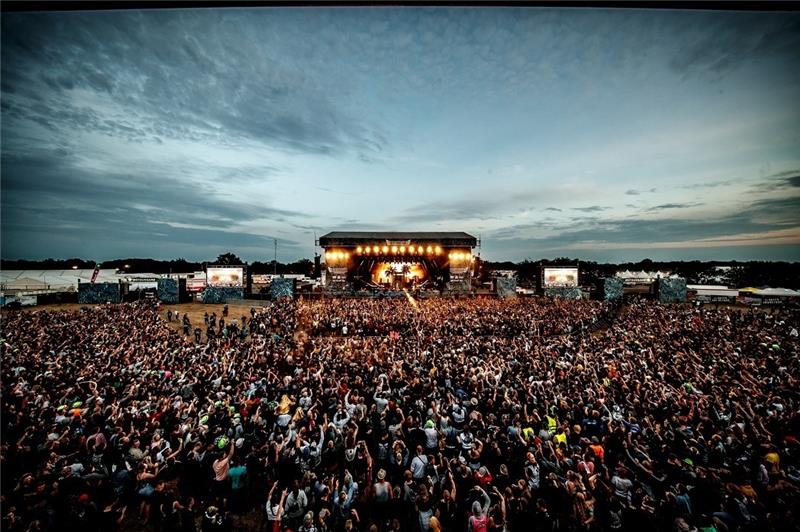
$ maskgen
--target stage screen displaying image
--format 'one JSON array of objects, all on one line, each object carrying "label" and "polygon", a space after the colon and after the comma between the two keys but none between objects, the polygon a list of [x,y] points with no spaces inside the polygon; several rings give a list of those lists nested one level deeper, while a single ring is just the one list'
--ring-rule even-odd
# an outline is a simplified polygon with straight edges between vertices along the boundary
[{"label": "stage screen displaying image", "polygon": [[544,288],[557,287],[578,287],[578,267],[552,267],[550,268],[544,268]]},{"label": "stage screen displaying image", "polygon": [[207,286],[214,287],[242,287],[244,270],[242,267],[207,267]]}]

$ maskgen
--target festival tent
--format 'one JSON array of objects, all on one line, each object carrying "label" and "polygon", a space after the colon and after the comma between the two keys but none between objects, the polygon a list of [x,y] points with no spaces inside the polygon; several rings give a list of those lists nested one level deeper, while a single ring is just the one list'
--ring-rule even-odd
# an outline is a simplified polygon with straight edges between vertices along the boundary
[{"label": "festival tent", "polygon": [[[94,273],[94,269],[69,269],[65,270],[5,270],[0,273],[0,283],[4,289],[12,283],[20,283],[20,280],[27,279],[29,284],[40,283],[53,291],[72,291],[77,290],[78,283],[90,283]],[[115,269],[100,269],[95,282],[109,282],[116,283],[119,279]]]},{"label": "festival tent", "polygon": [[39,279],[35,279],[30,277],[18,277],[2,283],[2,288],[4,293],[15,293],[27,291],[39,291],[49,289],[48,285]]}]

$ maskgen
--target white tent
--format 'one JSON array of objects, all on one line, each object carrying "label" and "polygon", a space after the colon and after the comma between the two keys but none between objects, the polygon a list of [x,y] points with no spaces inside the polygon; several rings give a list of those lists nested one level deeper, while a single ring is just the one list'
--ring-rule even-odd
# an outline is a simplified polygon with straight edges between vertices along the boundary
[{"label": "white tent", "polygon": [[[77,290],[78,281],[89,283],[95,270],[91,269],[69,269],[67,270],[5,270],[0,272],[0,283],[4,288],[9,284],[17,282],[22,279],[26,279],[34,281],[50,287],[51,289],[60,291],[71,290]],[[118,282],[119,277],[114,269],[100,269],[95,282]]]},{"label": "white tent", "polygon": [[29,277],[16,277],[18,278],[11,279],[7,282],[2,282],[2,289],[4,293],[11,293],[9,294],[24,292],[39,292],[49,289],[48,285],[41,280]]}]

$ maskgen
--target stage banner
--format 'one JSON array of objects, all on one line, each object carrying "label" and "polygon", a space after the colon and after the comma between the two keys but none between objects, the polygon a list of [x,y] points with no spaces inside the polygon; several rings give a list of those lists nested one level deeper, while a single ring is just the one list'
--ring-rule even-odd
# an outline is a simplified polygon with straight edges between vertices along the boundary
[{"label": "stage banner", "polygon": [[623,298],[623,289],[624,283],[622,279],[614,277],[609,278],[604,278],[604,300],[615,300]]},{"label": "stage banner", "polygon": [[658,291],[659,301],[668,303],[685,302],[687,298],[687,284],[685,278],[664,278],[658,280]]},{"label": "stage banner", "polygon": [[121,299],[120,285],[117,283],[80,283],[78,286],[78,304],[85,304],[119,303]]},{"label": "stage banner", "polygon": [[179,303],[178,284],[177,279],[166,278],[158,279],[157,289],[159,301],[160,300],[165,303]]},{"label": "stage banner", "polygon": [[284,297],[292,298],[294,295],[294,284],[295,280],[290,278],[279,278],[277,277],[272,279],[270,286],[270,294],[273,300]]},{"label": "stage banner", "polygon": [[511,298],[516,297],[516,291],[517,283],[515,278],[507,278],[499,277],[495,279],[497,295],[502,298]]},{"label": "stage banner", "polygon": [[99,265],[97,265],[94,270],[91,279],[91,283],[94,284],[98,276],[100,269]]}]

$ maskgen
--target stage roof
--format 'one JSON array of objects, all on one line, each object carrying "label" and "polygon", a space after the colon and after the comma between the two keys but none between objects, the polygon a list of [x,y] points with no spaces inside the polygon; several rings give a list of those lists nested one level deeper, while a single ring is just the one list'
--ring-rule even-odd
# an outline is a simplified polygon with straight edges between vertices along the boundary
[{"label": "stage roof", "polygon": [[397,241],[408,240],[413,242],[428,241],[438,243],[445,246],[468,246],[473,247],[477,245],[477,238],[465,232],[374,232],[370,231],[360,232],[334,231],[320,237],[319,242],[322,247],[341,245],[353,245],[364,242],[387,241]]}]

